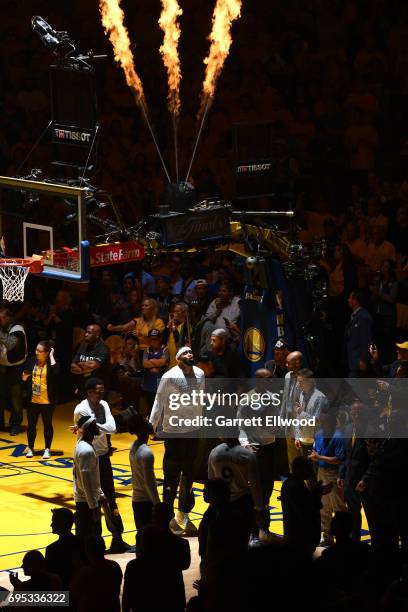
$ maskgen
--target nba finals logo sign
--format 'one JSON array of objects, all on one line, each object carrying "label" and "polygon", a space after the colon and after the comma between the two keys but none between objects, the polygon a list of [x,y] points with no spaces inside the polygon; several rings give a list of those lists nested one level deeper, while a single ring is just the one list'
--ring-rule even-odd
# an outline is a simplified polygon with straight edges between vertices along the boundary
[{"label": "nba finals logo sign", "polygon": [[257,362],[261,360],[264,354],[265,350],[265,340],[263,335],[260,330],[254,327],[249,327],[245,332],[243,340],[243,346],[245,357],[251,362]]}]

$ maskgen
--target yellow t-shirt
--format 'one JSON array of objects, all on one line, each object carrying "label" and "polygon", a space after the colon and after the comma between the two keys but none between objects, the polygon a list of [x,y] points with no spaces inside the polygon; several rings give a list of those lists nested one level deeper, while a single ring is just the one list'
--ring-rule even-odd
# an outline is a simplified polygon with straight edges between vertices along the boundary
[{"label": "yellow t-shirt", "polygon": [[50,404],[49,400],[47,386],[47,363],[42,367],[35,365],[32,374],[32,403],[37,404]]},{"label": "yellow t-shirt", "polygon": [[[135,335],[142,335],[147,337],[148,333],[151,329],[157,329],[162,332],[165,328],[163,321],[158,317],[153,323],[149,324],[142,318],[144,317],[139,317],[134,319],[135,323],[135,328],[132,333]],[[139,345],[139,350],[144,350],[150,347],[146,343],[142,342]]]}]

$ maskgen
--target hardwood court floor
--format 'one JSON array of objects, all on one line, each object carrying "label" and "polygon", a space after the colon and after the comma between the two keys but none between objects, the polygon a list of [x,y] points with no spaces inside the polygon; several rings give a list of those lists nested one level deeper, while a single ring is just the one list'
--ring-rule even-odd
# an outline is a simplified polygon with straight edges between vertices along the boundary
[{"label": "hardwood court floor", "polygon": [[[71,404],[56,407],[54,418],[54,439],[51,460],[42,460],[43,443],[42,424],[40,419],[37,436],[35,456],[31,459],[25,458],[26,432],[11,438],[8,433],[0,432],[0,507],[1,513],[0,534],[0,584],[4,584],[5,575],[1,572],[20,567],[24,553],[33,548],[42,550],[57,537],[50,532],[51,509],[60,506],[66,507],[74,510],[72,491],[72,455],[76,437],[68,430],[72,422],[73,409]],[[112,456],[112,460],[118,504],[125,528],[125,538],[128,543],[134,543],[135,533],[131,502],[131,477],[128,454],[133,438],[128,434],[112,435],[112,444],[117,449]],[[271,531],[279,535],[283,533],[280,502],[277,498],[280,491],[280,483],[276,483],[271,502]],[[202,493],[204,487],[200,484],[195,484],[196,505],[190,516],[197,526],[206,507]],[[151,441],[151,446],[155,455],[155,468],[160,494],[162,489],[162,473],[163,443]],[[110,535],[103,522],[107,548],[110,544]],[[368,539],[367,525],[363,516],[364,540]],[[198,548],[194,544],[192,552]]]}]

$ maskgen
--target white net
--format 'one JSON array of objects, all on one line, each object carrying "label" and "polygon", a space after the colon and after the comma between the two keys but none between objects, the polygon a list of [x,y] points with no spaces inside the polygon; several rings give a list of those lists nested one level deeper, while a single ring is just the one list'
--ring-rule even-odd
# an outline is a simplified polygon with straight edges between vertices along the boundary
[{"label": "white net", "polygon": [[25,281],[29,271],[29,266],[10,265],[4,264],[6,265],[0,265],[0,279],[2,283],[2,289],[3,299],[10,302],[17,301],[24,301],[24,293]]}]

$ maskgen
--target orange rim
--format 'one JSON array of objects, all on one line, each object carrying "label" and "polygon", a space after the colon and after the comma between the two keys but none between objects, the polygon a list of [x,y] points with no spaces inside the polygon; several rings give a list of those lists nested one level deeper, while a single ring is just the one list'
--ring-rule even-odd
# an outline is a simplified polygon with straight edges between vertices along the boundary
[{"label": "orange rim", "polygon": [[43,268],[43,258],[40,256],[35,256],[28,258],[0,258],[0,267],[28,267],[31,273],[38,273],[42,272]]}]

